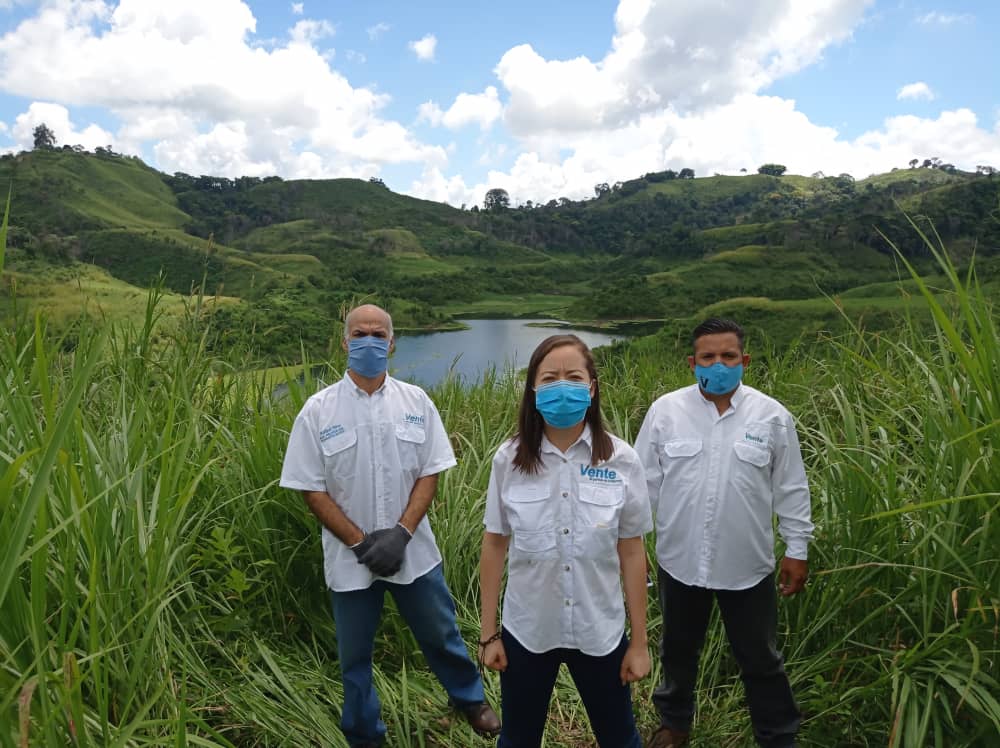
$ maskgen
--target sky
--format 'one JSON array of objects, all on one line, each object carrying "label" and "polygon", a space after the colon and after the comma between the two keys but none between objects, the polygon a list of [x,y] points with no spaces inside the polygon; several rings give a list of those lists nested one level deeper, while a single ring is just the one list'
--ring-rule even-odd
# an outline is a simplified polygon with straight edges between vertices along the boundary
[{"label": "sky", "polygon": [[755,172],[760,163],[782,163],[794,174],[849,173],[860,178],[935,156],[962,169],[1000,165],[1000,69],[993,49],[1000,26],[1000,3],[995,0],[571,0],[424,3],[399,0],[274,1],[252,0],[0,0],[0,152],[31,149],[33,128],[45,122],[61,144],[112,147],[168,173],[297,178],[380,177],[392,190],[457,206],[480,204],[488,188],[506,188],[515,204],[592,196],[595,184],[631,179],[655,170],[693,168],[698,176]]}]

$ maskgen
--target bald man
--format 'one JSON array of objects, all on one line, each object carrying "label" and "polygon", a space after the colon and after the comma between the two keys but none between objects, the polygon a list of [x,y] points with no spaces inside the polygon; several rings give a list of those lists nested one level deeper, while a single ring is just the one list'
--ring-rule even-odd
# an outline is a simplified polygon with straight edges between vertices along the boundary
[{"label": "bald man", "polygon": [[426,516],[437,487],[439,473],[457,464],[437,409],[423,390],[387,375],[388,356],[395,349],[391,317],[384,310],[371,304],[354,308],[347,316],[342,344],[348,355],[348,369],[343,379],[313,395],[296,418],[285,457],[280,486],[300,491],[322,527],[325,580],[331,594],[344,687],[341,727],[350,746],[379,746],[386,732],[372,678],[373,646],[386,592],[390,593],[451,701],[478,734],[495,735],[500,731],[499,718],[485,701],[482,681],[457,628],[454,603],[442,572],[442,559]]}]

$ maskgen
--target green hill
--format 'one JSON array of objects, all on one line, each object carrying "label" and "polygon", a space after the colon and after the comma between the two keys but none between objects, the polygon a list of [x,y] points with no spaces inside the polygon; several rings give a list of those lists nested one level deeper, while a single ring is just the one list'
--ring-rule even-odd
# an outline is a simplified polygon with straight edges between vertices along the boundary
[{"label": "green hill", "polygon": [[[364,298],[385,305],[401,328],[442,328],[457,315],[557,315],[580,321],[652,319],[683,320],[719,310],[793,332],[835,322],[842,312],[826,297],[840,295],[844,312],[886,324],[900,309],[898,264],[889,239],[918,266],[928,269],[923,243],[904,210],[928,230],[932,222],[960,263],[974,251],[981,257],[997,254],[1000,247],[1000,179],[940,169],[904,169],[858,181],[844,175],[683,178],[663,171],[609,187],[595,200],[558,200],[497,211],[465,210],[393,193],[380,183],[348,179],[293,180],[160,174],[136,159],[104,151],[96,155],[64,149],[0,157],[0,183],[7,180],[13,191],[7,272],[0,301],[0,315],[19,305],[46,307],[57,326],[92,308],[80,279],[75,294],[67,293],[66,276],[91,281],[105,317],[136,314],[134,305],[108,303],[110,296],[130,298],[157,281],[178,299],[196,292],[231,300],[217,309],[218,346],[243,346],[270,359],[299,357],[301,343],[323,351],[345,305]],[[996,265],[983,265],[989,281]]]}]

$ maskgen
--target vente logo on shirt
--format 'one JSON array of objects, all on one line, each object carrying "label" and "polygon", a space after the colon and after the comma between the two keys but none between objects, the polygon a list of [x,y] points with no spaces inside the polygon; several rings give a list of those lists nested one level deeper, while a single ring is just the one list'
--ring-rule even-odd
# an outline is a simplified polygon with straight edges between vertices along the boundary
[{"label": "vente logo on shirt", "polygon": [[586,464],[580,464],[580,476],[588,478],[591,482],[612,483],[618,483],[622,481],[614,470],[607,468],[599,468]]},{"label": "vente logo on shirt", "polygon": [[425,423],[425,416],[421,415],[414,415],[409,413],[405,413],[403,419],[405,423],[418,425],[423,427]]},{"label": "vente logo on shirt", "polygon": [[334,424],[321,430],[319,436],[321,442],[324,442],[329,439],[344,433],[345,430],[343,426],[339,424]]},{"label": "vente logo on shirt", "polygon": [[765,435],[756,435],[748,431],[745,432],[744,441],[759,447],[766,448],[768,445],[768,437]]}]

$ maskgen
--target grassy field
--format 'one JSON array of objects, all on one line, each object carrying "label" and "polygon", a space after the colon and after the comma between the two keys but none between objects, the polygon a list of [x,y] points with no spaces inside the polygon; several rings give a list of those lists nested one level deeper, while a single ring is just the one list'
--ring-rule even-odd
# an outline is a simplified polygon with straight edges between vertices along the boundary
[{"label": "grassy field", "polygon": [[[318,387],[309,367],[288,373],[288,397],[273,402],[271,387],[286,375],[224,376],[251,363],[209,356],[203,316],[157,334],[158,301],[153,297],[136,325],[82,326],[71,346],[47,330],[43,319],[23,320],[0,333],[0,614],[0,746],[345,746],[337,726],[341,693],[333,626],[323,588],[318,528],[299,497],[276,486],[288,430],[300,405]],[[942,255],[943,291],[916,287],[934,323],[929,332],[899,320],[892,335],[856,332],[780,351],[762,351],[752,338],[748,381],[786,402],[798,420],[812,488],[817,535],[811,554],[812,581],[803,594],[780,604],[779,638],[804,716],[801,745],[966,748],[994,745],[999,728],[1000,576],[996,454],[1000,453],[1000,331],[988,297],[963,282]],[[453,441],[460,464],[444,474],[431,515],[466,641],[479,638],[477,564],[485,488],[493,451],[511,432],[520,392],[517,381],[493,377],[467,390],[449,381],[432,391]],[[486,746],[455,718],[395,609],[389,604],[376,641],[376,678],[392,748]],[[691,381],[681,358],[660,347],[618,346],[599,356],[607,417],[615,432],[631,440],[648,405],[658,394]],[[698,689],[699,716],[691,744],[696,748],[752,744],[738,676],[716,619],[706,645]],[[580,701],[563,673],[552,707],[545,745],[554,748],[592,747]],[[656,725],[650,698],[657,669],[635,689],[637,715],[644,731]],[[649,618],[654,642],[662,621],[653,595]],[[498,678],[490,673],[486,692],[498,701]],[[343,369],[338,357],[322,376],[328,381]]]}]

